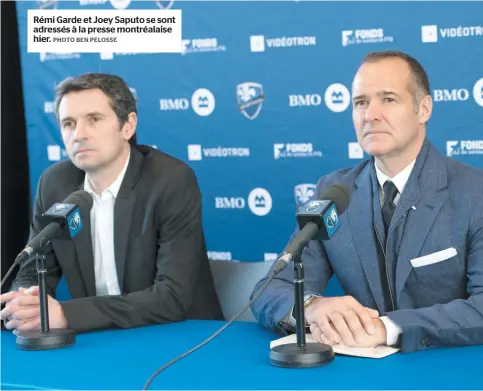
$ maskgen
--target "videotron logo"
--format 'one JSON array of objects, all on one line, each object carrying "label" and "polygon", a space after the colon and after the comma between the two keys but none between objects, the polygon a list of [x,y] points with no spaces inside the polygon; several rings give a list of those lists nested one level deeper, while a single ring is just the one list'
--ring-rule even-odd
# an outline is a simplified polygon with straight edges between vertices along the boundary
[{"label": "videotron logo", "polygon": [[267,38],[263,35],[251,35],[250,38],[250,48],[251,52],[264,52],[268,49],[287,48],[314,46],[317,44],[315,36],[307,36],[285,37],[287,36],[272,38]]},{"label": "videotron logo", "polygon": [[483,37],[483,26],[469,26],[447,27],[440,28],[436,25],[422,25],[421,28],[421,41],[424,43],[437,43],[439,39],[455,38],[458,39],[472,37]]}]

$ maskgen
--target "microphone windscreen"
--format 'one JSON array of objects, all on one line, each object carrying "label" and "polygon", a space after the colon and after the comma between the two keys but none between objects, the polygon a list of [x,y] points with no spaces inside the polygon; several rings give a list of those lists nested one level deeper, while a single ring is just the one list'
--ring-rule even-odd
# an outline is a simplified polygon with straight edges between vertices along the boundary
[{"label": "microphone windscreen", "polygon": [[338,213],[341,214],[345,211],[350,201],[350,192],[347,186],[341,183],[330,185],[319,193],[318,200],[329,200],[333,201],[336,205]]},{"label": "microphone windscreen", "polygon": [[63,202],[63,203],[68,204],[75,204],[79,206],[79,207],[84,213],[91,210],[93,205],[93,199],[92,197],[87,191],[83,190],[79,190],[70,194]]}]

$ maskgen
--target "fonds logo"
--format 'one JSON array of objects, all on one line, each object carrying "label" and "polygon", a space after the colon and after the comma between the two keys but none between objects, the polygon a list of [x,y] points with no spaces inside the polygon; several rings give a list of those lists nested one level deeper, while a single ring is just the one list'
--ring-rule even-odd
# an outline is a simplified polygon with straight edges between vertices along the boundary
[{"label": "fonds logo", "polygon": [[462,140],[460,141],[447,141],[447,156],[457,156],[478,155],[483,155],[483,140]]}]

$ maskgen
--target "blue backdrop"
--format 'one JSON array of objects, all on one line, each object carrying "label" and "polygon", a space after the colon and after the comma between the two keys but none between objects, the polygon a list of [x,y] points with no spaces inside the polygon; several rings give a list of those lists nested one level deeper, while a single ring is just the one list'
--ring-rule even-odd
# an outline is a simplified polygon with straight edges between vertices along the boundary
[{"label": "blue backdrop", "polygon": [[[32,189],[33,197],[41,171],[65,156],[60,133],[53,110],[53,88],[66,77],[87,72],[114,73],[124,78],[137,98],[139,111],[138,141],[152,145],[185,161],[195,170],[203,193],[204,226],[211,257],[247,261],[267,260],[283,248],[295,226],[294,216],[297,204],[307,199],[319,177],[331,171],[357,164],[364,156],[357,144],[351,117],[350,90],[353,75],[366,52],[391,49],[404,51],[419,59],[428,72],[435,102],[433,116],[429,123],[429,138],[442,152],[471,165],[483,167],[483,3],[379,2],[362,3],[292,2],[205,2],[104,0],[17,2]],[[183,9],[183,54],[102,53],[94,54],[27,53],[26,18],[28,8],[88,9],[110,9],[127,7],[131,9]]]}]

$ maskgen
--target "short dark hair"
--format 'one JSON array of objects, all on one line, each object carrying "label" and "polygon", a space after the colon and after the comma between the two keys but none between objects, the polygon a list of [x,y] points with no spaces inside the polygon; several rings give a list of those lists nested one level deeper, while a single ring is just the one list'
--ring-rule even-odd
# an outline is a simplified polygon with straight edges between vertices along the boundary
[{"label": "short dark hair", "polygon": [[416,59],[405,53],[398,51],[384,51],[380,52],[371,52],[366,55],[362,63],[373,62],[391,58],[398,58],[406,62],[410,69],[413,83],[410,87],[410,90],[416,103],[418,103],[423,96],[430,95],[430,86],[428,77],[426,72],[422,65]]},{"label": "short dark hair", "polygon": [[[123,79],[115,75],[99,73],[86,73],[78,76],[67,78],[57,86],[55,92],[56,94],[55,109],[57,117],[60,103],[63,97],[68,93],[92,89],[99,89],[108,96],[111,107],[115,113],[122,127],[128,119],[129,113],[133,112],[137,113],[136,101],[131,91]],[[128,142],[132,145],[137,145],[137,139],[135,132]]]}]

